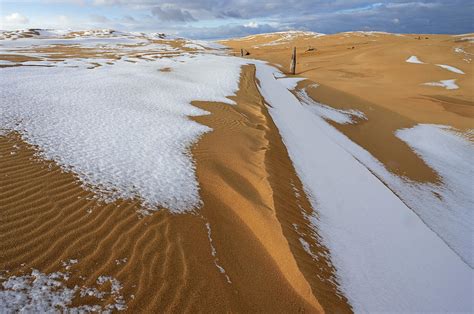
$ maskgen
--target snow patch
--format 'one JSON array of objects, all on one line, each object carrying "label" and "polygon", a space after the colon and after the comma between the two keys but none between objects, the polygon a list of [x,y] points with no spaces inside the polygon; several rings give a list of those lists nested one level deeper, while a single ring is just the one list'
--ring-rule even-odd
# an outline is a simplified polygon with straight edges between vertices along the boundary
[{"label": "snow patch", "polygon": [[448,80],[442,80],[438,82],[433,82],[423,83],[423,85],[430,86],[441,87],[445,88],[449,90],[456,89],[460,88],[459,87],[455,82],[456,82],[456,79],[452,79]]},{"label": "snow patch", "polygon": [[332,107],[316,102],[307,94],[306,89],[303,89],[296,92],[299,98],[304,104],[308,106],[308,109],[312,112],[325,119],[331,120],[337,123],[342,124],[352,124],[356,122],[361,119],[365,120],[367,119],[363,112],[356,110],[348,110],[336,109]]},{"label": "snow patch", "polygon": [[[94,287],[68,287],[69,273],[57,272],[46,274],[34,269],[29,274],[18,276],[11,276],[7,278],[0,278],[2,281],[2,290],[0,290],[0,312],[13,313],[17,312],[26,313],[55,313],[59,311],[64,312],[76,312],[81,313],[110,311],[113,310],[122,311],[127,309],[126,303],[120,292],[122,287],[120,282],[116,278],[102,276],[97,279],[97,283],[100,287],[107,281],[111,281],[111,287],[110,291],[104,290],[101,291]],[[71,307],[72,300],[86,296],[92,296],[97,298],[96,304]],[[104,304],[103,299],[109,295],[113,297],[114,303],[108,304]]]},{"label": "snow patch", "polygon": [[420,64],[426,64],[420,60],[419,60],[417,56],[413,56],[409,57],[406,61],[407,63]]},{"label": "snow patch", "polygon": [[[394,134],[404,141],[433,169],[442,177],[443,185],[438,193],[442,198],[447,207],[444,212],[439,212],[434,215],[438,221],[432,223],[439,226],[435,229],[442,229],[443,235],[450,238],[453,245],[468,262],[471,266],[474,266],[472,242],[474,214],[474,194],[472,188],[474,181],[474,165],[471,161],[474,154],[474,146],[472,142],[456,133],[451,127],[440,125],[420,124],[412,128],[399,130]],[[430,211],[440,211],[434,205]]]},{"label": "snow patch", "polygon": [[450,71],[458,74],[466,74],[461,70],[452,66],[440,64],[436,64],[437,66]]},{"label": "snow patch", "polygon": [[[100,67],[93,70],[78,68],[11,67],[2,69],[0,80],[5,101],[0,103],[0,128],[18,131],[27,142],[38,146],[44,158],[56,161],[63,169],[75,172],[84,185],[98,194],[106,201],[136,198],[142,200],[143,204],[151,209],[165,207],[176,213],[196,208],[200,205],[199,190],[189,149],[198,138],[212,129],[190,120],[188,116],[204,115],[208,113],[191,105],[191,101],[215,101],[233,104],[227,97],[233,95],[238,88],[241,60],[236,58],[211,55],[197,55],[160,59],[155,62],[132,63],[117,61],[114,66]],[[173,70],[167,74],[156,70],[165,67],[169,67]]]}]

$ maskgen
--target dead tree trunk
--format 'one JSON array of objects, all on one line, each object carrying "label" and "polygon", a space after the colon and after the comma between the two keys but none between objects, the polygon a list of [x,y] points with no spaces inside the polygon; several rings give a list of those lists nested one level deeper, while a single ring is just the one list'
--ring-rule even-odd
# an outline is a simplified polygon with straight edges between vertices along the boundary
[{"label": "dead tree trunk", "polygon": [[293,53],[291,59],[290,67],[290,71],[292,75],[295,75],[296,71],[296,47],[293,48]]}]

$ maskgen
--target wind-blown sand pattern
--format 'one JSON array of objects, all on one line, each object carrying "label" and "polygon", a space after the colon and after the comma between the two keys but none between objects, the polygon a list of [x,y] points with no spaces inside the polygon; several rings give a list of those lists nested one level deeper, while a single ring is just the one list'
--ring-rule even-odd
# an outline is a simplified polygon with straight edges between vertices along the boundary
[{"label": "wind-blown sand pattern", "polygon": [[[71,290],[77,285],[82,288],[93,287],[100,276],[112,276],[122,283],[121,293],[129,312],[157,310],[179,312],[201,308],[230,309],[241,311],[272,309],[294,311],[301,309],[312,311],[321,307],[311,293],[311,287],[297,267],[288,244],[268,246],[256,237],[238,215],[229,211],[231,206],[226,204],[225,199],[237,200],[228,196],[216,185],[203,180],[203,201],[213,205],[202,207],[201,215],[171,215],[164,210],[141,218],[136,212],[141,208],[138,202],[122,201],[106,204],[95,201],[93,193],[83,190],[72,174],[64,173],[53,163],[47,163],[34,157],[34,149],[21,141],[18,136],[10,135],[2,138],[1,152],[2,158],[2,250],[1,265],[3,277],[29,275],[31,269],[40,269],[46,274],[64,270],[62,261],[78,259],[69,270],[70,279],[63,284]],[[326,248],[314,246],[313,250],[321,255],[322,262],[315,264],[301,248],[297,262],[304,263],[312,284],[321,294],[330,296],[324,302],[336,308],[348,309],[343,297],[335,298],[335,285],[314,277],[313,267],[322,267],[321,273],[328,279],[333,278],[332,269],[327,267]],[[67,307],[91,306],[98,305],[103,308],[114,303],[114,298],[77,297]],[[231,280],[231,285],[215,265],[207,237],[206,222],[211,226],[213,243],[219,263]],[[304,220],[298,217],[289,220],[301,223],[301,229],[307,232],[306,238],[312,243],[311,234]],[[199,161],[210,157],[210,153],[200,152],[197,146],[198,175],[201,168]],[[281,260],[290,259],[289,265],[278,266],[270,253],[276,254]],[[261,217],[262,221],[279,226],[277,217],[269,218]],[[281,229],[276,234],[285,239]],[[276,290],[268,289],[268,285],[280,288]],[[212,177],[212,173],[206,173],[205,177]],[[227,177],[228,184],[234,181]],[[258,212],[257,217],[266,213]],[[247,205],[255,200],[249,199]]]},{"label": "wind-blown sand pattern", "polygon": [[[32,30],[2,33],[0,37],[0,66],[3,100],[0,111],[0,312],[41,311],[210,312],[279,312],[340,313],[382,311],[472,311],[472,249],[470,245],[473,197],[468,188],[474,170],[468,160],[474,148],[472,135],[473,111],[471,42],[448,36],[395,35],[375,32],[357,32],[329,35],[306,32],[287,32],[259,35],[222,42],[239,52],[242,47],[251,53],[247,58],[237,58],[220,44],[169,37],[163,34],[127,33],[110,30],[76,31]],[[298,46],[297,77],[286,76],[291,46]],[[449,82],[460,88],[446,89],[428,83]],[[274,67],[254,59],[269,61]]]}]

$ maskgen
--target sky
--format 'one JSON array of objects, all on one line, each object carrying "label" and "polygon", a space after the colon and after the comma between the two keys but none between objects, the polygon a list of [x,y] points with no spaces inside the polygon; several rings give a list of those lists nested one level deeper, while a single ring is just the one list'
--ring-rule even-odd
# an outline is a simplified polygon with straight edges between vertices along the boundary
[{"label": "sky", "polygon": [[290,30],[303,30],[324,33],[332,33],[362,30],[384,31],[396,33],[436,33],[457,34],[474,32],[474,0],[444,0],[426,1],[394,0],[382,1],[350,0],[173,0],[5,0],[0,0],[0,29],[5,30],[31,28],[78,29],[109,28],[124,31],[159,32],[191,38],[214,39],[237,37],[260,33]]}]

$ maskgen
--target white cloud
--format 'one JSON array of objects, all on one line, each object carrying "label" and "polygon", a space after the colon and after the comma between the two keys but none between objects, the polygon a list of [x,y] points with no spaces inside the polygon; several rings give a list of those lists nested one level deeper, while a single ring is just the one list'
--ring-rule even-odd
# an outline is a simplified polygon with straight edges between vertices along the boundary
[{"label": "white cloud", "polygon": [[246,24],[244,24],[244,27],[253,28],[258,28],[259,26],[260,25],[256,22],[252,21]]},{"label": "white cloud", "polygon": [[391,8],[435,8],[441,5],[439,3],[435,3],[415,2],[405,2],[403,3],[389,3],[385,6],[390,9]]},{"label": "white cloud", "polygon": [[5,21],[10,24],[27,24],[29,21],[29,19],[19,13],[12,13],[12,14],[5,16]]}]

